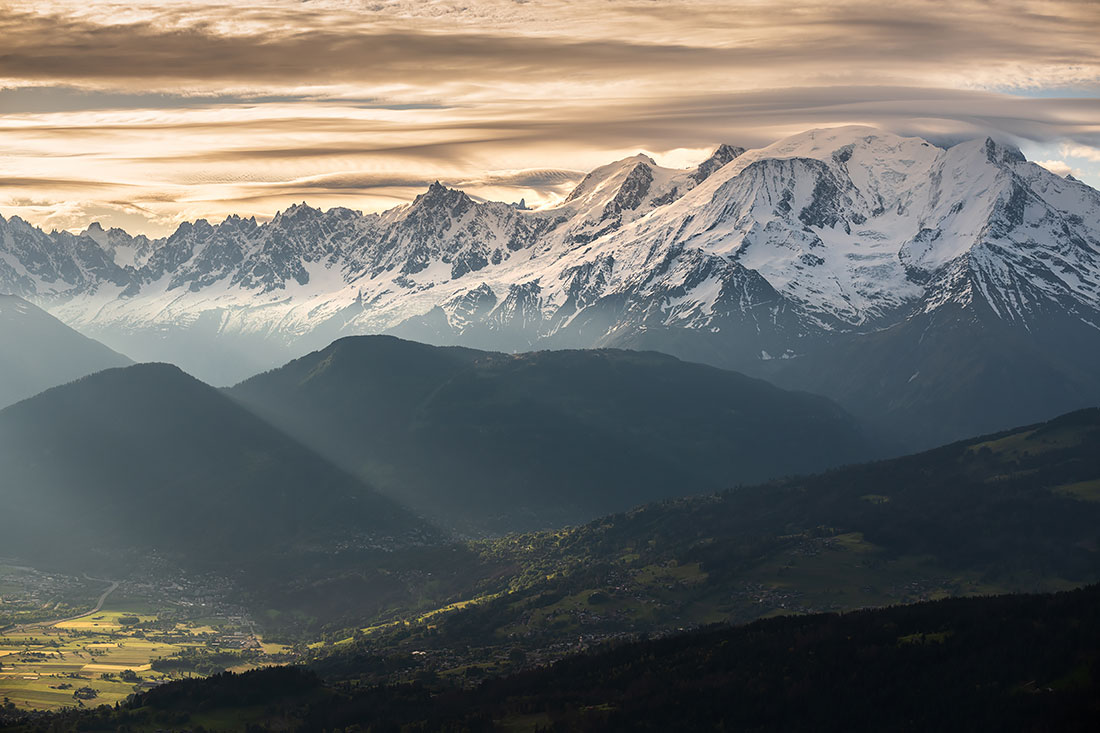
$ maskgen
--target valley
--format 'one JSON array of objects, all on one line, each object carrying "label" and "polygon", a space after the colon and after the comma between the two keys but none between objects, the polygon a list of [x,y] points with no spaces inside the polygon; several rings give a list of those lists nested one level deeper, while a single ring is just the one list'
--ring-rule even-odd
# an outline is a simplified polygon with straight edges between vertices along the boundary
[{"label": "valley", "polygon": [[[406,658],[362,659],[350,665],[316,663],[305,667],[278,667],[177,682],[139,693],[120,707],[18,720],[13,730],[38,731],[51,724],[91,731],[245,727],[321,729],[354,725],[368,715],[373,725],[441,730],[664,730],[685,725],[709,727],[716,721],[747,727],[812,725],[826,731],[848,731],[854,719],[869,727],[954,727],[960,715],[1006,727],[1055,725],[1060,730],[1087,731],[1097,712],[1092,652],[1097,646],[1097,586],[1050,595],[1017,595],[945,600],[851,613],[772,618],[738,627],[716,627],[662,638],[602,644],[551,666],[525,668],[517,654],[492,678],[475,687],[423,669],[410,680],[397,676],[408,669]],[[840,703],[846,715],[819,717],[822,708]],[[736,690],[736,705],[729,705],[730,690]]]},{"label": "valley", "polygon": [[[229,577],[171,573],[164,564],[125,579],[102,611],[45,631],[75,654],[88,634],[108,636],[102,643],[122,643],[108,660],[67,659],[64,672],[87,672],[85,664],[154,666],[137,672],[146,684],[279,662],[304,664],[325,674],[366,674],[367,679],[410,682],[432,679],[467,688],[503,674],[544,666],[615,643],[641,638],[665,638],[714,625],[926,602],[951,597],[1065,590],[1100,579],[1094,529],[1100,518],[1100,506],[1085,489],[1100,478],[1100,412],[1089,409],[1046,423],[973,439],[921,454],[704,495],[667,500],[572,527],[479,539],[313,558]],[[58,680],[37,663],[61,663],[33,655],[52,652],[48,636],[26,626],[8,640],[28,653],[8,675],[10,686]],[[115,628],[123,611],[139,618],[133,630]],[[86,605],[94,602],[93,589],[71,580]],[[39,582],[56,588],[59,576],[45,573]],[[119,605],[132,597],[145,605]],[[27,597],[47,597],[42,589]]]},{"label": "valley", "polygon": [[539,0],[2,0],[0,21],[0,732],[26,733],[1096,733],[1100,719],[1100,44],[1098,1]]},{"label": "valley", "polygon": [[[213,674],[229,669],[240,671],[292,661],[300,657],[288,646],[263,642],[247,612],[225,598],[230,586],[225,579],[147,572],[113,582],[93,601],[84,601],[89,610],[60,618],[48,618],[62,610],[79,609],[90,579],[8,565],[0,569],[0,698],[22,710],[41,711],[114,705],[135,693],[169,681]],[[104,582],[90,581],[90,586],[102,591]]]}]

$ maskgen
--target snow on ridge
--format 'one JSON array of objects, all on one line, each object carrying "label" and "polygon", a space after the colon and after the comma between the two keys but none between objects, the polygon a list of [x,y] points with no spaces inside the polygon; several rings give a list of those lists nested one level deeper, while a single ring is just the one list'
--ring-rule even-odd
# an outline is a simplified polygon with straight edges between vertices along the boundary
[{"label": "snow on ridge", "polygon": [[[586,307],[614,308],[610,330],[644,326],[649,313],[667,327],[709,329],[754,297],[725,284],[733,273],[757,273],[803,320],[805,328],[826,331],[874,328],[951,303],[966,306],[978,294],[1005,318],[1021,318],[1040,302],[1072,300],[1100,310],[1100,193],[1024,161],[1015,151],[981,139],[946,148],[868,127],[848,126],[803,132],[756,150],[724,149],[719,163],[688,170],[662,168],[646,155],[634,156],[596,169],[559,205],[530,212],[499,203],[477,203],[461,192],[435,184],[411,203],[380,214],[294,205],[263,224],[233,216],[215,226],[203,221],[183,225],[169,237],[151,241],[94,225],[80,235],[47,235],[16,219],[0,221],[0,289],[28,296],[71,324],[101,328],[151,329],[192,326],[206,313],[217,319],[219,333],[251,333],[291,342],[324,327],[347,333],[388,330],[442,306],[448,323],[461,330],[492,326],[470,303],[492,303],[493,329],[512,317],[524,339],[547,337],[581,322]],[[544,315],[530,318],[536,303]]]}]

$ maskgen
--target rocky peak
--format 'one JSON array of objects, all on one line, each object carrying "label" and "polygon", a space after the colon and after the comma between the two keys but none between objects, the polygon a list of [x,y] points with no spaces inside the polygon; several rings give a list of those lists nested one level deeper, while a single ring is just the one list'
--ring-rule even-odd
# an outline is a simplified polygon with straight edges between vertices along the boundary
[{"label": "rocky peak", "polygon": [[604,219],[618,214],[625,210],[635,210],[644,202],[654,180],[653,169],[650,165],[644,162],[639,162],[630,170],[613,199],[608,203],[604,210]]},{"label": "rocky peak", "polygon": [[1005,163],[1026,162],[1026,158],[1019,149],[1013,146],[994,141],[991,137],[987,137],[985,141],[985,147],[987,158],[992,164]]},{"label": "rocky peak", "polygon": [[700,164],[690,176],[693,181],[700,183],[719,169],[746,152],[744,148],[722,143],[713,154]]},{"label": "rocky peak", "polygon": [[448,188],[436,180],[429,187],[425,193],[418,195],[409,208],[409,212],[435,211],[450,212],[458,214],[464,211],[474,203],[467,194],[460,190]]},{"label": "rocky peak", "polygon": [[273,224],[278,224],[287,221],[292,221],[315,217],[321,214],[321,210],[311,207],[304,200],[301,204],[295,203],[288,208],[276,214],[272,221]]},{"label": "rocky peak", "polygon": [[624,171],[629,171],[628,175],[632,174],[640,166],[648,166],[651,170],[657,166],[656,162],[650,157],[644,154],[637,154],[632,156],[595,169],[586,175],[565,200],[566,204],[586,198],[598,190],[610,180]]}]

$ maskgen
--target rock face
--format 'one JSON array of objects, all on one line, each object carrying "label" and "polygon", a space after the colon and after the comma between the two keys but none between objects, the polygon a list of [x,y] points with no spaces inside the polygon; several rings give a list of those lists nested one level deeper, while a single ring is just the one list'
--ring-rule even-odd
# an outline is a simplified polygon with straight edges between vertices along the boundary
[{"label": "rock face", "polygon": [[437,183],[410,204],[379,215],[295,206],[263,224],[233,217],[216,226],[200,220],[156,241],[94,227],[80,235],[43,233],[20,220],[0,221],[0,289],[34,300],[71,325],[139,359],[167,359],[215,382],[227,383],[348,334],[390,333],[424,341],[505,350],[607,346],[644,347],[768,377],[784,385],[821,391],[862,415],[900,428],[917,445],[1039,419],[1100,400],[1095,364],[1100,356],[1100,193],[1077,181],[1058,177],[992,140],[975,140],[946,148],[860,126],[804,132],[756,151],[724,146],[695,170],[669,170],[640,155],[594,170],[561,205],[533,212],[502,203],[478,203]]}]

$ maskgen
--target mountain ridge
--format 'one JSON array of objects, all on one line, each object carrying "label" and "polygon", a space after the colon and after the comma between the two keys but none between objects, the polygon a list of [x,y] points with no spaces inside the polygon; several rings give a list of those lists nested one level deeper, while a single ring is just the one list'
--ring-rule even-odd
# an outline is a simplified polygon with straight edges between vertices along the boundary
[{"label": "mountain ridge", "polygon": [[151,551],[193,567],[246,567],[253,562],[273,562],[296,553],[414,543],[424,538],[442,536],[437,530],[246,411],[223,394],[169,364],[144,364],[106,370],[49,390],[0,411],[0,466],[5,510],[0,516],[0,538],[4,554],[34,557],[69,566],[84,563],[126,567],[130,553]]},{"label": "mountain ridge", "polygon": [[[217,226],[200,219],[157,241],[130,238],[120,231],[46,235],[20,220],[0,221],[0,286],[39,301],[65,321],[138,357],[173,361],[219,385],[233,382],[346,335],[388,333],[441,345],[456,344],[503,352],[551,348],[648,347],[775,380],[784,386],[819,391],[882,422],[901,421],[917,448],[999,427],[973,418],[938,427],[924,415],[876,411],[875,404],[917,402],[920,392],[906,382],[915,372],[860,375],[867,383],[899,383],[901,395],[880,391],[863,400],[849,396],[845,341],[877,342],[877,333],[915,323],[905,345],[919,347],[920,331],[956,310],[979,331],[1007,324],[1012,339],[1037,344],[1034,371],[1053,384],[1100,351],[1100,192],[1027,162],[1017,150],[987,138],[942,147],[871,128],[853,126],[803,132],[754,151],[724,146],[695,169],[664,169],[644,155],[597,167],[559,205],[531,211],[496,202],[480,203],[437,182],[412,202],[377,215],[296,205],[266,223],[231,216]],[[1058,403],[1058,411],[1100,402],[1100,381],[1088,378],[1078,384],[1079,404]],[[1003,425],[1050,417],[1022,407]],[[980,355],[981,370],[997,366],[992,352]],[[978,415],[989,400],[968,406]]]},{"label": "mountain ridge", "polygon": [[30,397],[44,390],[104,369],[132,364],[129,358],[73,330],[43,310],[17,296],[0,294],[0,343],[6,344],[0,351],[0,409]]},{"label": "mountain ridge", "polygon": [[226,393],[254,413],[406,505],[464,531],[499,533],[582,521],[648,501],[825,467],[885,454],[886,447],[832,401],[820,396],[783,390],[762,380],[657,353],[608,349],[546,351],[511,355],[459,347],[435,347],[386,335],[342,338],[329,346],[230,388]]}]

